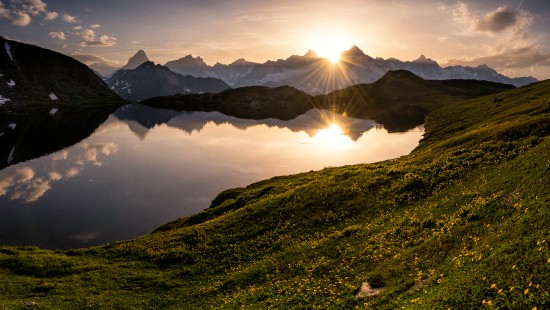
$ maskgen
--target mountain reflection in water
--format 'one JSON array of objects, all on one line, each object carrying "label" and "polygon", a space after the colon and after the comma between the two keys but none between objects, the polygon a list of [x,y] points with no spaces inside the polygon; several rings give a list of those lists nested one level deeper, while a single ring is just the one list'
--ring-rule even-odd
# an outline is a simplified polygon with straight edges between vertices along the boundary
[{"label": "mountain reflection in water", "polygon": [[167,222],[199,212],[208,206],[217,193],[228,188],[242,186],[278,175],[292,174],[325,167],[379,161],[407,154],[418,144],[423,132],[422,127],[404,133],[389,133],[373,121],[350,118],[321,110],[312,110],[290,121],[272,119],[258,120],[239,119],[216,112],[182,112],[154,109],[136,103],[121,108],[111,115],[91,136],[72,146],[40,158],[12,166],[0,171],[0,244],[31,245],[53,248],[66,248],[86,246],[131,238],[148,233]]}]

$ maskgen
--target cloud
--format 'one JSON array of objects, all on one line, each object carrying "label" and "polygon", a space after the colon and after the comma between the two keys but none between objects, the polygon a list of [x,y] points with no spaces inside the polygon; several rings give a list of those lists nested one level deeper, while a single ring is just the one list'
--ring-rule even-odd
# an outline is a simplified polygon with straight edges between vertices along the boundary
[{"label": "cloud", "polygon": [[47,12],[44,18],[44,20],[49,21],[54,20],[60,15],[56,12]]},{"label": "cloud", "polygon": [[16,170],[11,173],[13,174],[7,174],[4,178],[0,180],[0,196],[6,195],[10,187],[19,185],[29,181],[33,178],[35,174],[33,169],[29,167],[24,167]]},{"label": "cloud", "polygon": [[70,168],[65,171],[65,177],[70,178],[71,178],[77,175],[81,172],[81,169],[77,168]]},{"label": "cloud", "polygon": [[550,66],[550,53],[542,53],[533,46],[526,46],[524,47],[504,50],[492,55],[485,56],[468,59],[453,59],[448,62],[448,65],[466,65],[473,66],[482,64],[486,64],[497,69],[510,69],[508,68],[519,69],[537,66]]},{"label": "cloud", "polygon": [[82,30],[82,26],[78,25],[80,26],[77,26],[73,27],[73,30],[77,31]]},{"label": "cloud", "polygon": [[6,195],[11,188],[12,192],[10,199],[14,200],[17,199],[23,199],[27,202],[31,202],[35,201],[41,197],[50,189],[49,180],[41,177],[37,177],[33,169],[29,167],[23,167],[7,173],[6,177],[0,181],[0,196]]},{"label": "cloud", "polygon": [[21,27],[29,25],[32,21],[31,17],[27,14],[22,12],[13,12],[10,18],[13,25],[17,26],[21,26]]},{"label": "cloud", "polygon": [[10,198],[13,200],[18,199],[24,199],[27,203],[36,201],[46,193],[51,188],[50,181],[45,179],[41,177],[36,177],[38,178],[33,179],[28,182],[23,186],[17,188]]},{"label": "cloud", "polygon": [[500,32],[516,24],[518,17],[519,13],[509,10],[506,6],[498,8],[494,11],[487,14],[476,22],[475,29],[482,31],[486,31],[494,33]]},{"label": "cloud", "polygon": [[71,23],[76,23],[77,21],[76,17],[73,16],[66,13],[64,13],[62,17],[62,19],[64,22]]},{"label": "cloud", "polygon": [[89,26],[91,27],[89,28],[95,29],[101,27],[101,25],[97,24],[93,24]]},{"label": "cloud", "polygon": [[64,32],[50,32],[49,35],[51,38],[61,40],[65,40],[67,39]]},{"label": "cloud", "polygon": [[26,12],[33,16],[37,16],[41,14],[42,13],[46,12],[46,6],[48,5],[40,0],[22,0],[24,1],[19,1],[21,4],[21,8]]},{"label": "cloud", "polygon": [[67,150],[64,150],[56,153],[52,156],[52,160],[55,161],[67,160],[69,154]]},{"label": "cloud", "polygon": [[7,19],[11,18],[10,17],[10,12],[9,10],[5,8],[4,4],[0,1],[0,17]]},{"label": "cloud", "polygon": [[[32,167],[9,168],[4,171],[0,180],[0,197],[8,195],[12,200],[19,199],[26,201],[28,203],[36,201],[52,188],[54,183],[63,179],[75,177],[84,171],[86,162],[96,166],[102,165],[99,160],[101,156],[110,156],[118,151],[118,145],[109,142],[107,143],[83,143],[81,149],[74,149],[76,152],[65,150],[56,153],[51,156],[52,166],[37,174]],[[77,166],[81,160],[83,166]]]},{"label": "cloud", "polygon": [[44,20],[48,21],[56,19],[59,15],[58,13],[54,12],[48,12],[46,8],[48,5],[41,0],[11,0],[10,9],[6,8],[4,4],[0,0],[0,18],[4,18],[10,21],[13,25],[22,27],[31,24],[32,20],[32,17],[43,15],[44,16]]},{"label": "cloud", "polygon": [[116,38],[105,35],[101,35],[98,40],[87,40],[81,43],[81,46],[112,46],[116,44]]},{"label": "cloud", "polygon": [[86,65],[90,65],[96,63],[100,63],[107,64],[113,66],[120,66],[121,64],[120,62],[112,61],[102,57],[96,55],[88,54],[74,54],[70,56]]},{"label": "cloud", "polygon": [[80,34],[82,38],[83,39],[87,41],[91,41],[95,40],[96,35],[95,34],[94,30],[88,29],[84,29]]},{"label": "cloud", "polygon": [[49,179],[53,181],[57,181],[61,179],[62,179],[62,175],[60,173],[53,171],[48,173]]},{"label": "cloud", "polygon": [[118,152],[118,147],[116,144],[108,142],[110,143],[99,143],[93,144],[83,143],[82,146],[85,151],[83,155],[86,160],[96,166],[101,166],[102,164],[97,157],[100,153],[104,155],[109,156],[114,153]]}]

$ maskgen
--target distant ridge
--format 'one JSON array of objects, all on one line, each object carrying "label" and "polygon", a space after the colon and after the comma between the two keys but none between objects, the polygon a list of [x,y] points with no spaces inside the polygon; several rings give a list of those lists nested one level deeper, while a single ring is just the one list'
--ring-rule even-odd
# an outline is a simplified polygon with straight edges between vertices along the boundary
[{"label": "distant ridge", "polygon": [[[371,83],[381,78],[386,72],[394,70],[407,70],[424,79],[430,80],[469,79],[489,81],[520,86],[526,85],[538,81],[532,77],[525,77],[511,78],[499,73],[487,65],[480,65],[476,67],[460,66],[441,67],[436,61],[423,55],[412,61],[404,61],[394,58],[383,59],[371,57],[354,44],[349,50],[342,52],[340,62],[336,65],[319,56],[313,50],[309,50],[303,55],[292,55],[285,59],[269,60],[263,63],[256,63],[240,58],[230,64],[223,64],[218,62],[212,66],[207,64],[202,57],[198,56],[187,55],[175,60],[166,62],[165,66],[176,73],[198,77],[211,77],[220,79],[232,87],[261,86],[267,86],[272,87],[288,85],[306,92],[312,95],[323,94],[357,84]],[[141,64],[149,60],[143,50],[139,50],[122,69],[134,69]],[[93,68],[99,72],[110,72],[112,68],[100,68],[98,64],[94,64]]]}]

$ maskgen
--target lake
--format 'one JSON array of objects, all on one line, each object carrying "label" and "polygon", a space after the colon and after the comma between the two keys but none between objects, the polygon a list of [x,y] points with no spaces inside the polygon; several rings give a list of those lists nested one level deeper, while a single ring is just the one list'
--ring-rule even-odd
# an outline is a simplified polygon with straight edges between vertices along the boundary
[{"label": "lake", "polygon": [[244,186],[271,177],[321,169],[325,167],[374,162],[398,157],[407,154],[416,147],[423,134],[422,126],[406,132],[390,133],[374,121],[346,117],[323,110],[312,110],[290,121],[272,119],[258,120],[239,119],[216,112],[182,112],[150,108],[136,103],[118,109],[86,139],[66,149],[3,169],[0,173],[0,245],[34,245],[42,247],[63,249],[88,246],[132,238],[149,233],[165,223],[194,214],[208,207],[215,196],[225,189]]}]

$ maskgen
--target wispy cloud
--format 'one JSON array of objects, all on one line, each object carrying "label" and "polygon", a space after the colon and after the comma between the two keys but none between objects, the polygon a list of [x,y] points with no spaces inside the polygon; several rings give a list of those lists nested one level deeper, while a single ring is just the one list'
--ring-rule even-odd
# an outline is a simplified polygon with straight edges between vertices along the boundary
[{"label": "wispy cloud", "polygon": [[447,63],[450,65],[472,65],[487,64],[496,68],[508,68],[519,69],[534,66],[550,66],[550,53],[543,53],[532,46],[520,47],[522,48],[506,49],[495,54],[467,59],[452,59]]},{"label": "wispy cloud", "polygon": [[452,18],[458,29],[463,29],[458,35],[476,38],[482,43],[484,55],[456,58],[447,61],[446,65],[468,65],[472,66],[486,64],[502,72],[512,73],[519,70],[535,67],[550,66],[550,54],[539,50],[541,39],[530,32],[535,18],[530,12],[519,8],[513,10],[506,6],[501,6],[484,13],[474,12],[468,4],[460,2],[453,6],[441,6],[440,9],[451,14]]}]

